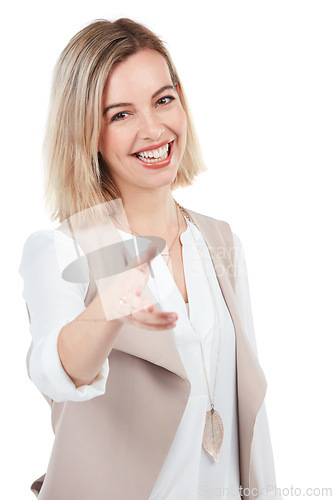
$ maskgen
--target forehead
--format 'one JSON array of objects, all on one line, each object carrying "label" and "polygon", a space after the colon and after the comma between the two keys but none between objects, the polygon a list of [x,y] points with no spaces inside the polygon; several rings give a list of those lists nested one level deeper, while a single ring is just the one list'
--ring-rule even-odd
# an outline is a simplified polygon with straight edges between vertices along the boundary
[{"label": "forehead", "polygon": [[121,99],[126,97],[130,91],[132,95],[140,95],[145,91],[152,93],[162,86],[172,82],[168,66],[165,59],[159,52],[150,49],[146,49],[130,56],[124,61],[117,64],[110,73],[104,89],[104,99]]}]

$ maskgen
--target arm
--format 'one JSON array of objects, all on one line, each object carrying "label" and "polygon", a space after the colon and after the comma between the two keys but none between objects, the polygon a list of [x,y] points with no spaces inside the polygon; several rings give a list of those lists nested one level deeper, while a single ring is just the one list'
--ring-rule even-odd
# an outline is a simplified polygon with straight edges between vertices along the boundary
[{"label": "arm", "polygon": [[246,260],[242,244],[237,235],[233,232],[234,248],[235,270],[235,294],[237,309],[239,312],[243,327],[249,339],[251,345],[257,357],[258,357],[257,346],[254,327],[250,294]]},{"label": "arm", "polygon": [[[32,338],[32,347],[29,363],[29,376],[40,391],[55,401],[84,401],[104,393],[109,367],[107,356],[112,346],[112,329],[116,327],[110,323],[72,322],[77,318],[88,313],[91,318],[94,313],[100,314],[96,309],[97,301],[92,301],[90,310],[85,309],[84,300],[89,285],[89,269],[87,263],[82,269],[81,283],[69,283],[62,279],[60,267],[74,260],[76,256],[71,238],[56,230],[41,230],[30,235],[24,246],[19,272],[24,282],[24,289],[22,295],[26,302],[30,318],[30,331]],[[70,356],[70,346],[77,349],[78,345],[83,345],[81,338],[99,340],[104,334],[104,347],[97,349],[90,343],[91,352],[95,362],[88,362],[88,371],[85,378],[80,370],[76,373],[77,367],[69,362]],[[57,344],[62,331],[60,346],[60,356]],[[74,342],[74,336],[80,336],[80,342]],[[77,355],[82,356],[83,349]],[[85,256],[81,248],[80,253]]]},{"label": "arm", "polygon": [[58,337],[58,351],[62,365],[77,387],[92,383],[95,379],[109,355],[116,339],[121,324],[115,320],[111,321],[99,321],[104,317],[104,313],[99,294],[97,295],[82,313],[77,316],[72,322],[66,324],[61,330]]},{"label": "arm", "polygon": [[[252,446],[252,465],[255,469],[258,483],[263,490],[259,498],[263,499],[267,497],[280,500],[282,498],[276,485],[274,460],[265,401],[257,415]],[[235,262],[235,296],[237,308],[244,330],[257,357],[258,357],[252,310],[248,277],[246,262],[243,248],[240,240],[237,235],[233,233]]]}]

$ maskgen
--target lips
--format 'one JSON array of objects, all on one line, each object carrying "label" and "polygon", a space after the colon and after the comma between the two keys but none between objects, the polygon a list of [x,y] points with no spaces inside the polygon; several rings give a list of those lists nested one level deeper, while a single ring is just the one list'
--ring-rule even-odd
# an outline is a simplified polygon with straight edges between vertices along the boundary
[{"label": "lips", "polygon": [[165,159],[164,159],[160,161],[156,161],[156,159],[152,158],[150,159],[153,161],[145,161],[140,158],[136,153],[132,154],[136,161],[138,161],[140,165],[148,169],[150,169],[154,170],[166,167],[169,165],[172,159],[173,155],[173,150],[174,140],[173,140],[169,143],[165,144],[169,144],[168,149],[168,153]]}]

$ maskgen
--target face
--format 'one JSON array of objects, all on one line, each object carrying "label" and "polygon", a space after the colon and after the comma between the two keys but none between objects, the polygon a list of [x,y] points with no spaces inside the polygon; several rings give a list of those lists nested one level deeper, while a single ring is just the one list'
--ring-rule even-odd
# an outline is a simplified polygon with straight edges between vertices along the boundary
[{"label": "face", "polygon": [[182,106],[176,89],[174,88],[166,61],[160,53],[149,49],[145,49],[129,57],[125,61],[120,63],[111,71],[104,90],[102,102],[103,108],[103,115],[99,146],[99,150],[114,180],[123,195],[128,188],[158,188],[169,186],[174,180],[185,149],[187,124],[185,112]]}]

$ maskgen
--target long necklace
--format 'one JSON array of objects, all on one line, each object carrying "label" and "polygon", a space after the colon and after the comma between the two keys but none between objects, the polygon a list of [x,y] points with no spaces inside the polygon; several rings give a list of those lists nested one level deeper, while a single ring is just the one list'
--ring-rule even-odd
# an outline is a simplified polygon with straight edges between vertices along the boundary
[{"label": "long necklace", "polygon": [[[207,386],[211,407],[206,413],[205,425],[202,444],[205,449],[214,460],[218,462],[220,452],[223,440],[224,433],[224,429],[221,417],[214,405],[215,397],[219,357],[221,341],[221,321],[218,309],[202,258],[201,253],[196,242],[191,226],[189,224],[193,239],[197,248],[210,290],[214,304],[218,319],[219,337],[219,341],[216,366],[215,376],[213,397],[211,397],[206,367],[203,352],[202,343],[189,317],[189,320],[195,334],[199,340],[201,351]],[[174,200],[185,218],[191,222],[197,227],[195,221],[189,216],[181,205],[175,200]],[[169,249],[169,252],[163,253],[160,255],[168,255],[168,260],[166,265],[168,265],[171,254],[171,249],[175,242],[179,234],[179,224],[178,209],[177,211],[178,231],[175,239]],[[144,237],[142,235],[131,229],[131,232],[140,237]],[[114,219],[121,224],[124,225],[124,224],[113,216]]]},{"label": "long necklace", "polygon": [[171,250],[173,246],[176,241],[176,240],[179,235],[180,226],[179,219],[179,215],[178,210],[176,210],[177,214],[177,218],[178,228],[176,236],[172,244],[169,249],[169,252],[161,253],[162,256],[168,255],[168,259],[166,263],[167,267],[169,262],[171,254]]},{"label": "long necklace", "polygon": [[[214,459],[217,463],[219,456],[221,447],[223,442],[224,430],[223,423],[220,415],[214,406],[217,379],[218,365],[221,341],[221,320],[218,309],[202,258],[201,253],[196,242],[191,226],[189,224],[193,239],[197,248],[210,290],[214,304],[218,319],[219,337],[219,341],[216,365],[213,398],[211,396],[205,362],[203,352],[202,343],[199,339],[206,379],[209,397],[211,405],[211,410],[206,411],[206,418],[202,444],[206,450]],[[175,200],[184,217],[191,222],[197,227],[194,220],[190,217],[179,203]],[[197,337],[198,335],[189,317],[190,323]]]}]

